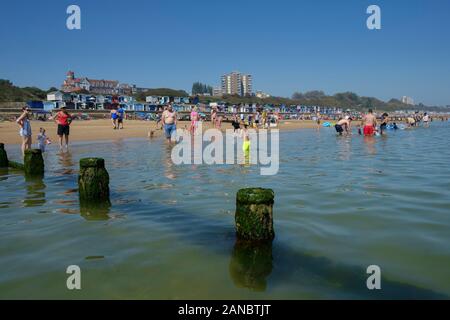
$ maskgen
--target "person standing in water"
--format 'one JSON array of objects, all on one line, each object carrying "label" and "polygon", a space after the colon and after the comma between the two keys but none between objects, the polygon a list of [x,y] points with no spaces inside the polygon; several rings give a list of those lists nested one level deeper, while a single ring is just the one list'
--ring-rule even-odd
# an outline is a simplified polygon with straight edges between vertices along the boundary
[{"label": "person standing in water", "polygon": [[177,116],[177,114],[173,109],[172,105],[169,104],[167,108],[168,109],[164,111],[162,115],[162,125],[163,125],[167,141],[168,143],[169,141],[170,144],[172,135],[176,132]]},{"label": "person standing in water", "polygon": [[242,147],[245,154],[247,154],[250,150],[250,138],[248,129],[248,125],[244,124],[244,130],[243,128],[241,132],[241,136],[243,139],[243,145]]},{"label": "person standing in water", "polygon": [[424,127],[428,127],[429,125],[430,118],[428,114],[426,113],[424,113],[424,115],[422,119],[424,126]]},{"label": "person standing in water", "polygon": [[363,127],[363,132],[364,136],[373,136],[375,133],[375,128],[377,123],[376,118],[373,114],[373,110],[369,108],[368,113],[369,114],[364,115],[361,122],[361,126]]},{"label": "person standing in water", "polygon": [[350,117],[346,117],[344,118],[340,118],[336,124],[335,127],[336,132],[340,135],[342,135],[345,130],[346,135],[347,134],[351,133],[351,124],[352,118]]},{"label": "person standing in water", "polygon": [[63,150],[63,136],[65,139],[65,145],[66,149],[68,149],[69,141],[70,125],[72,121],[72,116],[67,112],[66,107],[61,107],[60,110],[55,117],[55,121],[58,125],[57,130],[57,135],[59,136],[60,146],[60,150]]},{"label": "person standing in water", "polygon": [[30,108],[26,106],[22,108],[22,113],[16,121],[17,124],[19,125],[20,129],[19,133],[22,138],[22,146],[21,144],[22,155],[26,154],[25,153],[25,150],[31,149],[32,141],[32,133],[31,126],[30,122],[31,110]]},{"label": "person standing in water", "polygon": [[316,117],[316,119],[317,129],[320,130],[321,124],[321,116],[320,112],[317,112]]},{"label": "person standing in water", "polygon": [[380,134],[383,135],[383,134],[386,129],[389,122],[390,121],[389,116],[387,113],[383,113],[381,119],[380,130]]},{"label": "person standing in water", "polygon": [[46,149],[46,145],[51,143],[50,139],[46,136],[46,131],[44,128],[40,128],[39,134],[38,134],[37,138],[38,144],[38,148],[44,153]]}]

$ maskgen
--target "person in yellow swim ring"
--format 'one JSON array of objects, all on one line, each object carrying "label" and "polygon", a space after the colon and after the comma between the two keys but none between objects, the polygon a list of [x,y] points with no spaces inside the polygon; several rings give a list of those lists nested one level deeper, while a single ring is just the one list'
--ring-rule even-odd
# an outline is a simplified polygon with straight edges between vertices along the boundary
[{"label": "person in yellow swim ring", "polygon": [[243,138],[243,145],[242,147],[244,152],[249,152],[250,150],[250,139],[248,129],[248,127],[245,123],[244,128],[241,133]]}]

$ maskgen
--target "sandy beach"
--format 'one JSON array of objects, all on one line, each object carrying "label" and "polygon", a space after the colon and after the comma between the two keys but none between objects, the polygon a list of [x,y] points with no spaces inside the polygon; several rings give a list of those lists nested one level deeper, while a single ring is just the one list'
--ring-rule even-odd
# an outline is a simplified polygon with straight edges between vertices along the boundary
[{"label": "sandy beach", "polygon": [[[110,141],[119,139],[136,138],[147,138],[149,130],[153,130],[155,138],[161,137],[164,131],[156,129],[156,122],[152,121],[134,120],[130,120],[124,121],[124,130],[112,130],[111,120],[90,120],[86,121],[75,121],[71,124],[70,141],[86,141],[103,140]],[[0,123],[0,142],[7,144],[21,144],[21,138],[19,135],[19,126],[14,122],[5,121]],[[44,128],[48,137],[55,143],[59,137],[56,135],[57,125],[51,121],[44,122],[40,121],[31,121],[33,136],[33,143],[34,143],[40,127]],[[290,120],[280,121],[279,129],[284,130],[305,129],[316,128],[316,123],[312,121]],[[178,128],[189,128],[191,122],[187,121],[178,121]],[[231,123],[222,123],[222,129],[232,129]],[[211,128],[210,122],[203,122],[203,129]]]}]

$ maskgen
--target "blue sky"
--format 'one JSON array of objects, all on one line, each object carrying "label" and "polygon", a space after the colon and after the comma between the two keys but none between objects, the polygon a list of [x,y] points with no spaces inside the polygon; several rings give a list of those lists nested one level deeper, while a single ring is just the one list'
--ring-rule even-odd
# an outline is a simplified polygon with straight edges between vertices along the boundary
[{"label": "blue sky", "polygon": [[[446,0],[371,0],[307,0],[194,0],[129,0],[125,1],[87,0],[23,1],[1,1],[0,8],[0,78],[9,79],[19,86],[33,85],[43,88],[60,85],[68,69],[74,70],[78,76],[105,79],[112,79],[145,87],[167,87],[190,90],[194,80],[218,86],[220,75],[235,70],[253,74],[254,88],[279,96],[290,96],[294,91],[323,90],[329,94],[350,90],[361,95],[375,96],[385,100],[406,95],[413,97],[416,101],[431,105],[450,105],[450,1]],[[66,27],[66,9],[71,3],[81,6],[82,30],[69,31]],[[366,28],[366,9],[371,4],[380,5],[382,15],[382,30],[371,31]]]}]

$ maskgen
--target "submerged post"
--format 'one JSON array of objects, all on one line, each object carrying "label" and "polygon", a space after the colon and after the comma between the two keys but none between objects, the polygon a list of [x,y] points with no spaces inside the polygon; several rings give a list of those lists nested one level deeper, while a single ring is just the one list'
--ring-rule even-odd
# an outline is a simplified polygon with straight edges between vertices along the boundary
[{"label": "submerged post", "polygon": [[25,175],[28,176],[43,176],[44,174],[44,161],[42,155],[42,151],[39,149],[27,149],[29,150],[25,150],[24,161],[24,165]]},{"label": "submerged post", "polygon": [[9,163],[6,151],[4,148],[4,144],[2,143],[0,143],[0,168],[7,168],[9,165]]},{"label": "submerged post", "polygon": [[100,158],[84,158],[80,160],[80,171],[78,179],[79,195],[80,203],[84,204],[94,204],[109,203],[109,175],[105,167],[104,159]]},{"label": "submerged post", "polygon": [[255,241],[270,241],[274,239],[273,218],[274,193],[272,189],[252,188],[240,189],[237,194],[235,219],[236,231],[238,240]]}]

